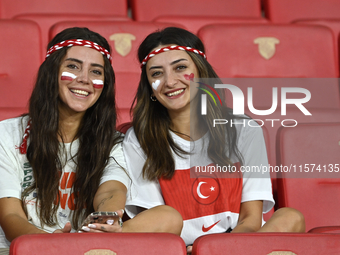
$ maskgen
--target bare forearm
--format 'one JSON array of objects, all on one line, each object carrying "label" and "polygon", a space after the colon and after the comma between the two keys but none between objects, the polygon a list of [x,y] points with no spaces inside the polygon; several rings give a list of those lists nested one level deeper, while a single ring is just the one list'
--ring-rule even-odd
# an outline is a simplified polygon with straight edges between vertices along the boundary
[{"label": "bare forearm", "polygon": [[254,232],[258,231],[261,227],[262,223],[262,210],[263,202],[261,201],[249,201],[241,204],[239,218],[237,226],[234,228],[232,232],[235,233]]},{"label": "bare forearm", "polygon": [[255,232],[260,228],[257,228],[257,226],[250,224],[245,224],[241,222],[233,229],[232,233],[242,233],[251,232]]},{"label": "bare forearm", "polygon": [[118,211],[116,210],[124,209],[126,200],[126,193],[123,191],[118,189],[110,192],[106,192],[101,194],[96,195],[95,199],[94,200],[94,209],[97,211]]},{"label": "bare forearm", "polygon": [[23,235],[27,234],[48,233],[36,227],[23,218],[18,215],[14,214],[10,214],[5,216],[2,220],[1,226],[5,233],[8,240],[9,241],[11,241],[17,237]]}]

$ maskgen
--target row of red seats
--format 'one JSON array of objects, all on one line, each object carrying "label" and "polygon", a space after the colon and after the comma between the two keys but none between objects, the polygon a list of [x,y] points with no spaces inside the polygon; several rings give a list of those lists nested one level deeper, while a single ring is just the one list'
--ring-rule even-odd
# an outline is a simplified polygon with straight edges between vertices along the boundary
[{"label": "row of red seats", "polygon": [[[19,237],[12,242],[10,249],[10,255],[38,255],[42,254],[57,255],[61,254],[66,255],[131,255],[135,254],[144,255],[156,254],[169,255],[183,255],[187,254],[184,242],[181,238],[172,234],[160,233],[91,233],[81,234],[77,233],[71,234],[42,234],[26,235]],[[194,242],[192,255],[218,255],[222,254],[239,255],[293,255],[316,254],[340,254],[340,234],[333,233],[331,234],[314,234],[310,233],[306,234],[282,233],[238,233],[236,234],[226,233],[224,234],[212,234],[203,236],[199,238]]]},{"label": "row of red seats", "polygon": [[[272,88],[277,86],[279,98],[282,87],[307,87],[311,94],[311,99],[305,105],[313,116],[306,116],[296,107],[288,108],[286,117],[281,115],[280,107],[265,119],[294,119],[300,123],[307,122],[339,122],[340,97],[338,80],[339,74],[338,62],[335,56],[335,46],[331,32],[325,28],[316,26],[288,25],[235,24],[233,25],[213,25],[202,28],[198,34],[205,44],[208,58],[220,77],[232,77],[236,79],[228,83],[236,85],[242,90],[243,94],[247,96],[247,87],[253,87],[253,104],[256,109],[269,109],[272,105]],[[0,64],[0,112],[0,120],[14,116],[25,111],[37,70],[44,57],[41,44],[39,27],[35,23],[22,20],[0,20],[0,27],[0,46],[0,55],[2,60]],[[138,46],[147,35],[157,29],[171,25],[164,23],[120,21],[72,21],[55,24],[50,31],[50,38],[65,28],[75,26],[84,26],[100,33],[109,41],[113,50],[113,66],[116,74],[117,100],[119,115],[118,123],[131,121],[129,110],[139,81],[140,69],[136,56]],[[272,127],[267,124],[269,161],[272,165],[276,165],[276,134],[280,125],[276,124]],[[276,78],[285,77],[281,80],[260,79],[264,77]],[[227,101],[231,107],[233,100],[229,95]],[[246,113],[257,119],[259,118],[253,114],[246,109]],[[310,78],[320,77],[325,79],[305,79]],[[295,78],[290,81],[288,77]]]},{"label": "row of red seats", "polygon": [[99,0],[95,1],[87,0],[76,0],[72,1],[64,0],[53,1],[37,0],[27,0],[23,1],[19,0],[0,0],[0,18],[5,19],[9,19],[13,18],[18,15],[25,14],[71,14],[92,15],[121,16],[127,16],[128,8],[128,0]]},{"label": "row of red seats", "polygon": [[[209,61],[215,69],[220,77],[247,78],[279,77],[292,78],[339,78],[339,66],[336,54],[336,46],[333,40],[333,35],[327,28],[316,26],[295,25],[243,24],[225,25],[212,25],[203,27],[198,33],[206,46],[206,51]],[[6,95],[7,99],[0,106],[15,107],[25,107],[28,100],[22,100],[22,95],[8,94],[14,88],[23,88],[23,94],[27,96],[38,67],[45,57],[46,45],[42,46],[40,29],[35,23],[24,20],[0,20],[1,50],[0,78],[5,86],[1,86],[1,95]],[[68,21],[55,24],[49,31],[49,39],[67,27],[79,26],[86,27],[103,35],[110,43],[113,50],[113,66],[117,75],[118,97],[118,105],[124,102],[130,105],[132,94],[138,83],[140,69],[136,56],[137,48],[146,35],[160,28],[173,25],[168,23],[120,21]],[[323,86],[322,93],[312,91],[314,99],[309,102],[311,107],[326,108],[340,108],[338,86],[334,85]],[[259,107],[267,107],[271,97],[266,96],[267,100],[261,101]],[[130,89],[127,97],[119,89],[124,83],[124,90]],[[263,91],[255,91],[256,97],[261,95]],[[8,96],[14,96],[9,101]],[[318,86],[314,86],[316,90]]]},{"label": "row of red seats", "polygon": [[51,1],[37,0],[0,0],[0,18],[12,18],[20,14],[44,13],[53,14],[70,13],[74,14],[107,15],[112,15],[127,16],[130,7],[132,18],[137,21],[151,21],[162,16],[202,16],[252,18],[262,18],[264,9],[264,16],[274,22],[291,22],[298,19],[323,18],[339,18],[340,3],[336,0],[287,0],[283,1],[279,0],[239,0],[235,1],[215,0],[191,0],[183,1],[179,0],[165,1],[141,0],[100,0],[96,1],[82,0],[70,2],[66,0]]},{"label": "row of red seats", "polygon": [[300,19],[312,19],[326,18],[330,19],[339,18],[340,4],[339,0],[284,0],[240,0],[236,1],[228,0],[212,0],[208,1],[204,0],[195,0],[183,1],[179,0],[165,1],[161,1],[155,2],[151,0],[130,0],[132,13],[133,18],[138,21],[152,21],[162,16],[174,16],[178,17],[191,16],[201,16],[228,17],[233,18],[237,17],[242,18],[262,18],[263,16],[269,20],[276,23],[288,23]]},{"label": "row of red seats", "polygon": [[[43,50],[45,51],[49,38],[48,33],[50,28],[55,24],[62,21],[132,21],[128,16],[89,14],[83,14],[79,13],[75,14],[59,13],[23,13],[15,16],[13,19],[27,20],[31,20],[37,23],[41,29]],[[191,16],[183,15],[181,16],[161,16],[153,20],[153,22],[170,23],[184,28],[196,34],[197,34],[200,29],[205,26],[215,24],[274,24],[265,18],[243,17],[201,16]],[[307,19],[295,20],[293,24],[318,25],[325,26],[333,31],[335,44],[338,45],[340,28],[340,15],[338,19],[320,19],[316,18],[312,19]],[[336,47],[336,54],[338,50],[338,47]]]}]

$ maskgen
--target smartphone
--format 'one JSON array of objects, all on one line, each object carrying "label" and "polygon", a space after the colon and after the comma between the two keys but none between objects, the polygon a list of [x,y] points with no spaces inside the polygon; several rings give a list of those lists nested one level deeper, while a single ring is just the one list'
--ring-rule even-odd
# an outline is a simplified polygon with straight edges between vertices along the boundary
[{"label": "smartphone", "polygon": [[102,212],[94,212],[89,215],[84,221],[81,226],[79,230],[81,230],[81,227],[86,226],[89,224],[95,223],[106,224],[107,220],[114,220],[114,222],[118,222],[119,225],[122,226],[122,220],[118,215],[116,212],[104,212],[100,211]]}]

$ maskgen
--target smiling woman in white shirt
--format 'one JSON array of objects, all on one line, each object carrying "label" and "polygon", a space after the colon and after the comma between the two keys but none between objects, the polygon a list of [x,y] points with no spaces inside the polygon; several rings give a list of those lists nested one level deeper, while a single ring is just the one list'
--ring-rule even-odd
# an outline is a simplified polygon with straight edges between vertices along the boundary
[{"label": "smiling woman in white shirt", "polygon": [[36,83],[29,102],[29,113],[21,117],[10,119],[0,122],[0,244],[0,248],[7,250],[12,240],[21,235],[33,233],[65,233],[79,231],[83,233],[90,232],[169,232],[179,235],[182,227],[182,219],[177,211],[168,206],[160,206],[120,225],[120,220],[84,225],[82,223],[88,215],[96,211],[115,212],[121,219],[125,205],[127,191],[131,181],[126,171],[126,164],[122,149],[122,135],[115,130],[116,122],[115,93],[114,92],[115,78],[111,63],[111,48],[104,37],[86,28],[70,28],[61,32],[50,42],[45,60],[40,67]]},{"label": "smiling woman in white shirt", "polygon": [[[141,211],[165,204],[173,207],[182,214],[184,223],[181,235],[188,247],[188,252],[191,253],[191,245],[197,237],[210,233],[237,232],[275,231],[304,232],[304,219],[300,212],[290,208],[279,209],[265,225],[262,219],[262,214],[271,210],[274,204],[269,174],[256,178],[250,174],[242,174],[238,170],[243,166],[263,166],[268,164],[265,144],[261,128],[223,125],[212,127],[212,119],[227,119],[228,121],[247,118],[246,116],[235,116],[225,103],[224,95],[220,93],[220,104],[215,105],[213,100],[207,99],[207,116],[199,114],[202,94],[206,85],[197,82],[197,78],[218,78],[208,61],[203,44],[197,36],[180,28],[171,27],[149,34],[139,47],[138,56],[141,66],[141,78],[135,99],[136,104],[133,110],[133,127],[127,131],[123,144],[128,169],[132,182],[131,193],[126,206],[127,212],[132,218]],[[192,178],[190,169],[197,167],[208,167],[217,165],[237,169],[236,173],[229,172],[224,175],[231,178],[207,178],[207,176],[196,176]]]}]

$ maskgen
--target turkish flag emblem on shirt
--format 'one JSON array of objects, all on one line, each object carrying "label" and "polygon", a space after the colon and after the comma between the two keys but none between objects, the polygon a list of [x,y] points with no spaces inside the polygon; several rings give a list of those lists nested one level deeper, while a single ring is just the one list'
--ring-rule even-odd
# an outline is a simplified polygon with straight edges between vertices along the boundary
[{"label": "turkish flag emblem on shirt", "polygon": [[196,178],[193,185],[192,190],[192,194],[196,201],[201,204],[207,205],[212,203],[215,202],[218,197],[220,193],[220,191],[219,182],[215,180],[217,179],[211,178]]},{"label": "turkish flag emblem on shirt", "polygon": [[[198,178],[190,178],[190,169],[183,170],[176,170],[174,175],[170,180],[168,179],[160,178],[159,180],[165,204],[171,206],[181,213],[183,220],[186,220],[215,214],[229,211],[235,213],[239,213],[241,201],[243,183],[241,174],[236,178],[212,178],[213,175],[209,174]],[[239,169],[240,165],[238,162],[235,166]]]}]

